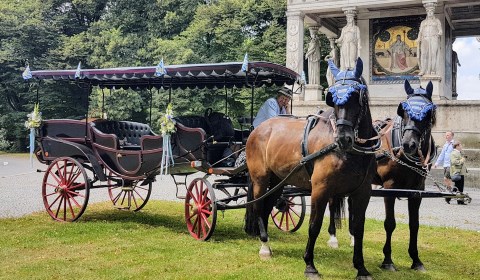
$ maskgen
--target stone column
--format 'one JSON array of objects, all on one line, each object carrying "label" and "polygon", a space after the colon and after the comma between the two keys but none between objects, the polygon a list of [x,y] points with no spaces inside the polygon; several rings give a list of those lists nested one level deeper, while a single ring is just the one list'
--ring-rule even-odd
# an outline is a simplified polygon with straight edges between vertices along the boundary
[{"label": "stone column", "polygon": [[306,54],[306,58],[308,62],[308,83],[305,87],[305,92],[304,101],[315,101],[322,100],[322,92],[323,88],[320,84],[320,51],[318,37],[318,32],[319,26],[310,26],[309,29],[311,36],[307,53]]},{"label": "stone column", "polygon": [[[301,74],[303,70],[303,61],[304,29],[304,13],[295,11],[294,12],[286,11],[287,21],[287,25],[286,50],[287,48],[286,57],[286,66],[297,73]],[[296,94],[293,96],[294,100],[304,100],[305,96],[304,91],[300,95]]]}]

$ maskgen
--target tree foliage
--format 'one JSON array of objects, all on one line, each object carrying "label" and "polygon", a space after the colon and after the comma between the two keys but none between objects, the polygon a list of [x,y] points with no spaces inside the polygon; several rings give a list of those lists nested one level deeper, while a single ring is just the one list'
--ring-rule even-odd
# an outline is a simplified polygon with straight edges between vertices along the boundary
[{"label": "tree foliage", "polygon": [[[26,147],[27,131],[22,127],[27,113],[31,111],[38,97],[44,118],[84,118],[90,102],[89,115],[99,117],[105,112],[109,118],[149,122],[151,113],[154,129],[158,118],[163,112],[169,100],[169,93],[162,90],[142,91],[123,90],[105,91],[94,88],[91,95],[87,97],[88,91],[75,85],[47,81],[40,84],[24,82],[20,75],[27,62],[33,70],[44,69],[75,69],[78,63],[82,61],[82,69],[95,68],[156,65],[162,58],[166,64],[207,63],[231,61],[242,61],[244,54],[248,52],[250,61],[261,60],[285,65],[286,26],[285,1],[269,0],[135,0],[35,0],[27,1],[5,0],[0,2],[0,96],[9,102],[0,102],[0,129],[7,128],[3,136],[4,140],[16,143],[12,149],[20,150]],[[231,90],[219,89],[215,91],[203,90],[178,90],[171,92],[175,114],[202,114],[207,107],[220,111],[228,110],[230,116],[249,115],[251,103],[250,90]],[[256,91],[254,107],[258,108],[274,89],[261,89]],[[226,105],[224,95],[229,97]]]}]

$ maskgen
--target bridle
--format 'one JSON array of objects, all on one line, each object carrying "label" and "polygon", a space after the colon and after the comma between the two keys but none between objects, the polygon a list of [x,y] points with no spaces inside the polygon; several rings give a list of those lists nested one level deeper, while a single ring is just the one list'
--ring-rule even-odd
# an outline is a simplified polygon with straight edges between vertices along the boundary
[{"label": "bridle", "polygon": [[[408,104],[409,100],[414,97],[417,98],[421,98],[426,105],[425,107],[431,108],[431,112],[429,121],[429,127],[422,132],[419,128],[413,125],[404,125],[403,117],[399,116],[395,119],[394,124],[394,129],[397,133],[397,137],[398,141],[402,140],[404,136],[406,131],[412,131],[419,136],[419,144],[417,148],[417,155],[409,155],[403,152],[403,148],[400,144],[400,150],[401,152],[407,160],[416,165],[426,168],[432,163],[436,155],[436,149],[432,149],[432,144],[433,138],[431,134],[431,125],[433,122],[433,118],[435,107],[433,103],[427,98],[420,94],[416,94],[411,96],[401,103],[404,108],[407,107],[403,104]],[[424,157],[422,149],[425,143],[425,141],[428,141],[427,145],[427,153]],[[407,113],[408,117],[415,122],[416,121],[424,121],[424,119],[422,118],[416,120],[412,118],[412,112],[409,113],[411,114]],[[424,118],[427,111],[423,110]],[[427,140],[427,134],[431,135]]]},{"label": "bridle", "polygon": [[[372,129],[377,135],[368,139],[363,139],[359,137],[359,130],[360,124],[367,112],[368,100],[367,87],[362,79],[352,78],[347,78],[347,71],[345,71],[344,76],[333,85],[329,90],[329,92],[332,96],[333,101],[337,106],[345,104],[354,92],[358,92],[359,96],[360,112],[355,124],[352,122],[344,118],[337,118],[334,113],[329,116],[330,122],[334,131],[335,138],[337,135],[337,130],[339,125],[351,127],[354,134],[354,138],[353,149],[358,152],[365,153],[377,151],[381,145],[381,135],[374,129]],[[376,143],[370,147],[360,146],[364,144],[368,141],[372,141],[376,139]]]}]

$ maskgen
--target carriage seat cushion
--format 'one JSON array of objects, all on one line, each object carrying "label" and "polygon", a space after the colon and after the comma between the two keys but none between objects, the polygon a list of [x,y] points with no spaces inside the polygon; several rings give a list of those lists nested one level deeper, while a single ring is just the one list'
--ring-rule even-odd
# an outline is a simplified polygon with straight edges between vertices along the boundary
[{"label": "carriage seat cushion", "polygon": [[145,135],[155,135],[147,124],[140,123],[127,121],[99,121],[91,124],[92,127],[98,130],[103,133],[108,134],[113,134],[117,136],[120,146],[128,146],[133,147],[137,146],[140,147],[141,143],[141,137]]}]

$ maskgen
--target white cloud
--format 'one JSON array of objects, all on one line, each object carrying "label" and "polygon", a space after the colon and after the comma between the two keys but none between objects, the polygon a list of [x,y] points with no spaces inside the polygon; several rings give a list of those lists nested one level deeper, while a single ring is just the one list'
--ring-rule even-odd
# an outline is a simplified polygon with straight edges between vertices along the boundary
[{"label": "white cloud", "polygon": [[457,78],[457,91],[459,100],[480,100],[480,44],[473,36],[468,38],[457,38],[453,45],[453,49],[457,52],[458,58],[461,65],[458,67]]}]

